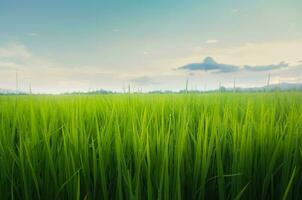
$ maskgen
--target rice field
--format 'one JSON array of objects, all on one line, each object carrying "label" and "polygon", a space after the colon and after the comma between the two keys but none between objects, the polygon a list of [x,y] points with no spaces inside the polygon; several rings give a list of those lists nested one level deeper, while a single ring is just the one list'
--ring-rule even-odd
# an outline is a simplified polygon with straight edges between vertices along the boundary
[{"label": "rice field", "polygon": [[46,96],[0,96],[0,199],[174,199],[288,199],[302,199],[302,93],[288,92],[280,93],[244,93],[182,94],[145,94]]}]

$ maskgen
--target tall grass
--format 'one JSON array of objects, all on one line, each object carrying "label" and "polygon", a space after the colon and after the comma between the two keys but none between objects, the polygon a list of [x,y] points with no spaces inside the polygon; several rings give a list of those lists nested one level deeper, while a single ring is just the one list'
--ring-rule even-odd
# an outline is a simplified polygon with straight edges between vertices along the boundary
[{"label": "tall grass", "polygon": [[297,199],[302,197],[302,93],[221,94],[137,95],[56,96],[0,96],[0,199],[170,199]]}]

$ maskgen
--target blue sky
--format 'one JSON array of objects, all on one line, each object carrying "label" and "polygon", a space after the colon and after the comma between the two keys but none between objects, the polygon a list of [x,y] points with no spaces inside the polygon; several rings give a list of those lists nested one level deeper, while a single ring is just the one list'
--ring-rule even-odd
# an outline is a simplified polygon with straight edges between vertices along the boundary
[{"label": "blue sky", "polygon": [[[234,78],[241,87],[265,85],[266,76],[271,73],[273,82],[301,82],[302,38],[302,2],[298,0],[259,0],[251,1],[237,0],[161,1],[157,0],[151,1],[126,0],[122,1],[31,1],[0,0],[0,88],[14,89],[16,69],[18,71],[19,83],[18,88],[26,91],[30,83],[35,92],[49,92],[54,93],[79,90],[84,91],[101,88],[120,91],[129,84],[134,88],[145,91],[157,89],[170,89],[175,90],[182,89],[185,85],[185,80],[189,77],[191,89],[212,89],[218,86],[219,81],[226,86],[232,85]],[[208,64],[203,62],[206,57],[212,58],[215,63],[214,70],[207,70]],[[217,73],[224,66],[235,66],[237,70],[227,73]],[[183,66],[198,66],[194,71]],[[277,67],[283,62],[285,67]]]}]

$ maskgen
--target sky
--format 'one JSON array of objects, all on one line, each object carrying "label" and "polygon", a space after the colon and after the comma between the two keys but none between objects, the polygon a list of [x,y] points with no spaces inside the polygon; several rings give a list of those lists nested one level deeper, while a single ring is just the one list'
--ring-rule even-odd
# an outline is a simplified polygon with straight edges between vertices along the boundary
[{"label": "sky", "polygon": [[302,82],[302,0],[296,0],[181,0],[154,0],[150,1],[132,0],[97,1],[59,0],[44,1],[36,0],[19,1],[15,0],[0,0],[0,88],[4,89],[28,91],[31,86],[33,93],[57,93],[77,91],[91,91],[99,89],[122,91],[130,85],[133,90],[147,91],[154,90],[183,90],[188,79],[189,89],[200,90],[217,89],[219,84],[231,88],[235,79],[237,87],[252,87],[265,85],[270,74],[272,83],[286,82],[297,83]]}]

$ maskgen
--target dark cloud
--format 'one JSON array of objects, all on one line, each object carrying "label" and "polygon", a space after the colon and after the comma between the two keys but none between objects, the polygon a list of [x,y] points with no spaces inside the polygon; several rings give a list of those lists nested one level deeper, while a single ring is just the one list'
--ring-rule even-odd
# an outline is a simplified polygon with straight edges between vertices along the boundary
[{"label": "dark cloud", "polygon": [[195,71],[199,70],[204,71],[212,71],[218,73],[226,73],[235,72],[240,70],[253,71],[268,71],[275,70],[287,67],[290,65],[284,62],[280,62],[279,64],[263,65],[254,66],[246,65],[242,67],[235,65],[226,64],[218,63],[211,57],[206,57],[203,61],[202,63],[193,63],[177,68],[180,69],[191,71]]},{"label": "dark cloud", "polygon": [[267,71],[274,70],[287,67],[289,66],[288,64],[284,62],[279,62],[281,63],[274,65],[276,64],[267,65],[251,66],[245,65],[244,68],[245,70],[252,71]]},{"label": "dark cloud", "polygon": [[222,73],[234,72],[239,70],[239,67],[234,65],[224,64],[217,63],[212,57],[206,57],[203,61],[202,63],[196,63],[188,64],[179,68],[180,69],[188,70],[193,71],[197,70],[208,71],[212,71]]}]

